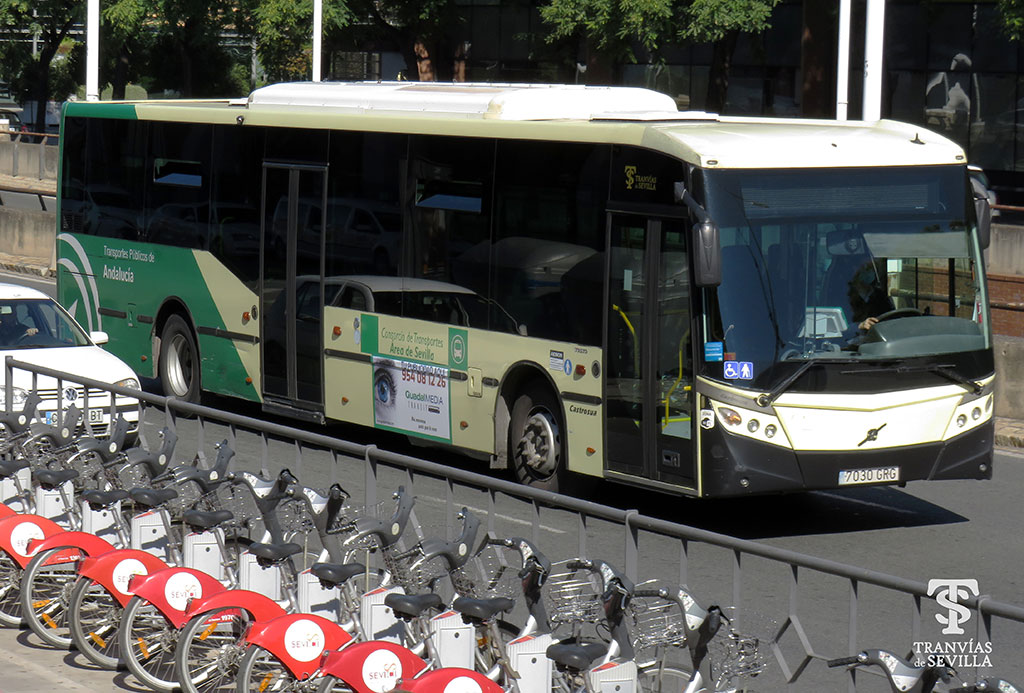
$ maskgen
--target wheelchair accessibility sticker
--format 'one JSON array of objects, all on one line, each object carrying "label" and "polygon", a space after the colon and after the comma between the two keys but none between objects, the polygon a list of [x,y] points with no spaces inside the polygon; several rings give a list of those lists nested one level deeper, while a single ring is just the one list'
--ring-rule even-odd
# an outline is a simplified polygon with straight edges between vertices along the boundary
[{"label": "wheelchair accessibility sticker", "polygon": [[724,369],[724,378],[729,379],[742,379],[749,380],[753,378],[753,362],[726,361],[723,363]]}]

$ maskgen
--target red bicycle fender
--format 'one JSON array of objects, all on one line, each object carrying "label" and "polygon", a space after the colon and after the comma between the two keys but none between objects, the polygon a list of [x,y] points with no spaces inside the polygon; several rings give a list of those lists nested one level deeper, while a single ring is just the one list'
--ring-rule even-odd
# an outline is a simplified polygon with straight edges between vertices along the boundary
[{"label": "red bicycle fender", "polygon": [[204,572],[194,569],[178,567],[172,567],[146,575],[139,574],[132,577],[128,585],[129,592],[153,604],[176,629],[181,629],[190,618],[184,613],[190,599],[198,600],[202,598],[225,590],[224,586],[216,579]]},{"label": "red bicycle fender", "polygon": [[335,677],[353,689],[354,693],[380,693],[384,691],[390,691],[399,679],[410,679],[423,670],[427,665],[422,659],[403,646],[385,641],[372,641],[354,644],[342,650],[329,653],[322,665],[322,671]]},{"label": "red bicycle fender", "polygon": [[115,550],[114,546],[106,540],[89,533],[78,531],[66,531],[61,534],[55,535],[42,539],[33,539],[27,547],[31,555],[57,548],[73,547],[77,549],[57,554],[47,561],[48,565],[74,561],[86,556],[97,556]]},{"label": "red bicycle fender", "polygon": [[264,622],[285,614],[285,609],[267,596],[250,590],[233,589],[223,591],[189,602],[185,610],[186,618],[190,619],[199,614],[224,608],[241,609],[249,612],[255,622]]},{"label": "red bicycle fender", "polygon": [[126,606],[132,595],[129,589],[129,582],[134,574],[150,574],[168,568],[167,564],[159,558],[147,552],[134,549],[117,549],[98,556],[91,556],[82,560],[79,566],[79,575],[99,583],[110,592],[122,607]]},{"label": "red bicycle fender", "polygon": [[247,642],[257,645],[272,654],[299,680],[304,680],[317,670],[324,653],[341,648],[352,640],[352,636],[336,623],[317,615],[309,614],[287,614],[265,622],[254,625],[249,631],[246,637]]},{"label": "red bicycle fender", "polygon": [[471,670],[453,667],[431,671],[418,678],[399,682],[393,693],[503,693],[503,689],[497,684],[482,674]]},{"label": "red bicycle fender", "polygon": [[0,519],[12,516],[18,514],[18,513],[5,504],[0,503]]},{"label": "red bicycle fender", "polygon": [[17,514],[0,520],[0,549],[5,551],[24,569],[37,549],[29,550],[29,542],[33,539],[43,539],[68,532],[50,519],[34,514]]}]

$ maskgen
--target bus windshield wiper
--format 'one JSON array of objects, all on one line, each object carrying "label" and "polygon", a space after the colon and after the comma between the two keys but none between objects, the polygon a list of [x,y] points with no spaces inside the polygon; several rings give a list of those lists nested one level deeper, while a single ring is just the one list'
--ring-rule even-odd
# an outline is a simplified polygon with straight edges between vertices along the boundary
[{"label": "bus windshield wiper", "polygon": [[904,365],[857,370],[842,371],[841,374],[874,373],[894,373],[901,374],[921,372],[927,372],[934,373],[962,386],[976,394],[981,394],[983,388],[980,383],[959,374],[954,370],[955,366],[951,364],[930,364],[919,366],[908,366]]},{"label": "bus windshield wiper", "polygon": [[768,393],[759,395],[756,399],[756,403],[762,407],[766,407],[771,404],[789,388],[792,384],[812,367],[821,362],[816,359],[811,359],[803,362],[793,373],[778,384]]}]

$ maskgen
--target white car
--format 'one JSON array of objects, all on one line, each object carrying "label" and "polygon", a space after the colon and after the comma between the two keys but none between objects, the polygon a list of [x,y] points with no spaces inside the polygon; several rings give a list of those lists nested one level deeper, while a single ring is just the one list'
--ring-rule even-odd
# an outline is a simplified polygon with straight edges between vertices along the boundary
[{"label": "white car", "polygon": [[[61,306],[41,291],[9,283],[0,283],[0,407],[6,406],[6,357],[129,388],[140,389],[139,378],[130,366],[100,347],[109,338],[105,332],[87,333]],[[58,407],[66,411],[73,403],[82,413],[84,425],[87,416],[94,436],[107,435],[110,427],[110,395],[106,390],[90,387],[86,406],[86,392],[80,384],[61,380],[61,392],[56,379],[39,375],[35,383],[36,391],[41,399],[37,409],[36,419],[52,423]],[[13,375],[12,410],[20,410],[33,387],[33,372],[15,368]],[[117,395],[115,402],[116,412],[123,415],[130,424],[129,431],[137,430],[139,415],[138,399]]]}]

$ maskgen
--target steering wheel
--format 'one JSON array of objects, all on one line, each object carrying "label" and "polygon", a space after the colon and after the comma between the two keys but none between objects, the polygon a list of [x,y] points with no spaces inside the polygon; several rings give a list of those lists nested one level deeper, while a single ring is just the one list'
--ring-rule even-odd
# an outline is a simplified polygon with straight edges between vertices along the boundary
[{"label": "steering wheel", "polygon": [[15,343],[19,345],[28,342],[32,338],[36,337],[39,333],[30,334],[27,332],[25,332],[15,340]]},{"label": "steering wheel", "polygon": [[889,320],[917,316],[922,316],[923,314],[920,310],[910,307],[906,307],[888,311],[876,317],[879,323]]}]

